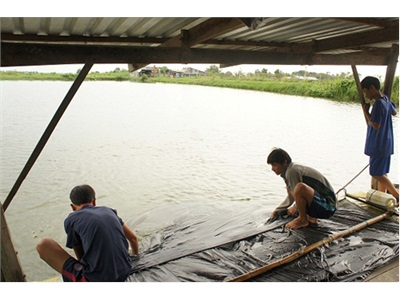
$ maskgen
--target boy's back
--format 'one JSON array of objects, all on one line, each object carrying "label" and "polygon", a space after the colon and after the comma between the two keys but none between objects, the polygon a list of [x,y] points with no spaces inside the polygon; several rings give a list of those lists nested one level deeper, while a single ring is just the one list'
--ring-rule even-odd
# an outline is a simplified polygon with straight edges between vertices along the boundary
[{"label": "boy's back", "polygon": [[128,251],[128,244],[122,227],[123,223],[114,210],[107,207],[89,205],[83,205],[82,209],[75,211],[68,216],[64,223],[65,230],[67,234],[67,242],[66,246],[70,248],[81,245],[84,253],[80,261],[84,267],[84,276],[90,281],[115,281],[124,280],[131,271],[131,260]]}]

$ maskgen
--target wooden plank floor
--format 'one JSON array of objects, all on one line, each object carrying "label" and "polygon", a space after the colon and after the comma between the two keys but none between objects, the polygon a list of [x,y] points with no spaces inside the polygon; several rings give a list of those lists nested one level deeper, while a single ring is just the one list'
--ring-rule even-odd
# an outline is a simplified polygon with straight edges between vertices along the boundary
[{"label": "wooden plank floor", "polygon": [[[399,258],[396,259],[383,266],[378,268],[365,279],[365,282],[399,282]],[[374,211],[379,214],[379,210],[377,210],[372,207],[362,203],[358,202],[351,198],[346,198],[351,202],[362,207],[367,209],[371,211]],[[355,196],[365,200],[366,193],[361,192],[354,194]],[[397,216],[393,216],[390,218],[394,221],[399,222],[399,218]]]},{"label": "wooden plank floor", "polygon": [[386,265],[381,267],[376,270],[366,278],[365,282],[399,282],[399,258],[396,259]]}]

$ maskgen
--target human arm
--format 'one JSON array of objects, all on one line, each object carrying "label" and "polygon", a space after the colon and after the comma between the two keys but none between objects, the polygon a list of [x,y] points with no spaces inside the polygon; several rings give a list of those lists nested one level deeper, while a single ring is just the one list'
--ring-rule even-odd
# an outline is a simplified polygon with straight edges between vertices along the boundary
[{"label": "human arm", "polygon": [[396,116],[397,115],[396,106],[391,100],[392,110],[393,108],[392,115],[392,116]]},{"label": "human arm", "polygon": [[375,122],[369,121],[368,125],[369,125],[375,130],[379,130],[381,126],[380,124]]},{"label": "human arm", "polygon": [[[290,216],[293,216],[298,213],[297,208],[295,202],[293,205],[288,208],[287,214]],[[288,196],[290,199],[294,199],[293,193],[290,190],[288,186],[287,189]],[[293,201],[294,203],[294,200]]]},{"label": "human arm", "polygon": [[73,248],[74,252],[76,256],[76,258],[79,262],[80,261],[84,254],[83,248],[81,244],[80,244],[73,246]]},{"label": "human arm", "polygon": [[128,241],[132,250],[132,254],[135,255],[139,253],[139,245],[137,237],[133,231],[125,224],[124,223],[123,228],[124,234]]},{"label": "human arm", "polygon": [[75,230],[76,226],[74,226],[76,214],[74,213],[68,216],[64,222],[64,225],[65,231],[67,235],[66,247],[72,249],[73,249],[74,252],[77,260],[79,261],[83,258],[84,252],[81,238],[77,231]]},{"label": "human arm", "polygon": [[365,120],[368,126],[369,122],[370,116],[369,110],[370,108],[370,104],[366,102],[365,101],[364,97],[362,97],[361,102],[361,104]]},{"label": "human arm", "polygon": [[368,126],[370,126],[375,130],[379,130],[380,126],[381,127],[380,123],[375,122],[371,121],[371,113],[369,112],[370,106],[370,104],[365,102],[364,98],[362,102],[362,107],[364,115],[364,117]]},{"label": "human arm", "polygon": [[295,197],[293,193],[296,187],[299,183],[303,182],[303,177],[304,167],[301,166],[296,164],[292,164],[290,168],[286,171],[286,179],[285,181],[287,185],[286,187],[289,200],[290,198],[291,200],[290,205],[291,205],[288,209],[287,213],[289,216],[293,216],[297,214],[298,212],[295,201]]},{"label": "human arm", "polygon": [[277,214],[282,211],[286,210],[293,204],[294,200],[294,199],[291,195],[290,191],[288,187],[286,187],[287,191],[287,196],[281,204],[272,212],[271,217],[272,218],[276,217]]},{"label": "human arm", "polygon": [[369,124],[370,122],[370,114],[369,112],[370,104],[369,104],[365,102],[363,102],[362,105],[363,112],[364,116],[367,126],[371,124]]},{"label": "human arm", "polygon": [[363,105],[363,109],[364,115],[367,125],[371,126],[374,130],[379,130],[380,126],[381,127],[380,123],[375,122],[371,121],[371,114],[369,112],[369,104],[365,103],[365,105]]}]

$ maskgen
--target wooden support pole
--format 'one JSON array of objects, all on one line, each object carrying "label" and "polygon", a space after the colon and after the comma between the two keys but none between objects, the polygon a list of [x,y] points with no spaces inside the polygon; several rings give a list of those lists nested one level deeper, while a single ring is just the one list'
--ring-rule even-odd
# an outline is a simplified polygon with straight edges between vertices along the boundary
[{"label": "wooden support pole", "polygon": [[355,65],[351,65],[352,70],[356,85],[360,100],[361,100],[361,103],[365,103],[365,101],[361,86],[359,75],[357,69]]},{"label": "wooden support pole", "polygon": [[3,206],[4,212],[11,202],[26,177],[36,161],[62,116],[66,110],[71,101],[91,68],[93,64],[86,64],[78,75],[70,89],[50,122],[47,127],[35,148],[24,167],[7,197],[4,202]]},{"label": "wooden support pole", "polygon": [[15,249],[12,242],[11,236],[4,214],[3,206],[0,202],[1,208],[1,234],[0,232],[1,238],[1,281],[10,282],[22,282],[26,281],[26,277],[22,270],[22,268]]},{"label": "wooden support pole", "polygon": [[388,59],[387,67],[385,76],[384,87],[383,93],[389,97],[390,99],[392,93],[393,85],[395,74],[397,63],[398,58],[399,54],[399,50],[398,46],[393,45],[391,51],[391,53]]},{"label": "wooden support pole", "polygon": [[[360,80],[357,69],[355,65],[351,65],[352,70],[356,85],[359,96],[365,119],[367,126],[368,124],[368,119],[366,115],[366,110],[367,112],[369,108],[369,104],[366,103],[362,89]],[[367,106],[365,109],[364,106]]]},{"label": "wooden support pole", "polygon": [[352,227],[342,231],[338,232],[319,241],[304,248],[299,250],[292,254],[288,256],[278,260],[272,263],[247,273],[231,279],[227,280],[229,282],[241,282],[262,274],[275,268],[283,265],[293,261],[302,256],[326,244],[343,237],[365,228],[370,225],[374,224],[382,220],[391,215],[391,211],[388,211],[383,214],[360,223]]}]

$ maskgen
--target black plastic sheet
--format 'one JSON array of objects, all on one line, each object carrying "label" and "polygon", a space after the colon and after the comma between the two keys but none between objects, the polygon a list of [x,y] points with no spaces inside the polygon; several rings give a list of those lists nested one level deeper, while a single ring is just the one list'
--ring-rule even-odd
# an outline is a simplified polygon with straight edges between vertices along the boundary
[{"label": "black plastic sheet", "polygon": [[[134,282],[180,282],[184,281],[205,282],[216,282],[225,281],[274,262],[291,254],[306,246],[319,241],[335,233],[349,228],[376,216],[344,199],[333,217],[327,220],[319,220],[318,224],[297,230],[287,230],[284,225],[292,218],[281,218],[269,224],[264,213],[252,214],[245,210],[238,213],[222,211],[211,216],[183,216],[177,219],[174,224],[160,231],[141,242],[141,254],[133,259],[133,273],[127,280]],[[311,282],[332,281],[337,282],[362,281],[375,269],[398,257],[399,249],[399,227],[398,222],[383,220],[364,229],[320,247],[294,261],[251,279],[250,281],[275,282]]]}]

